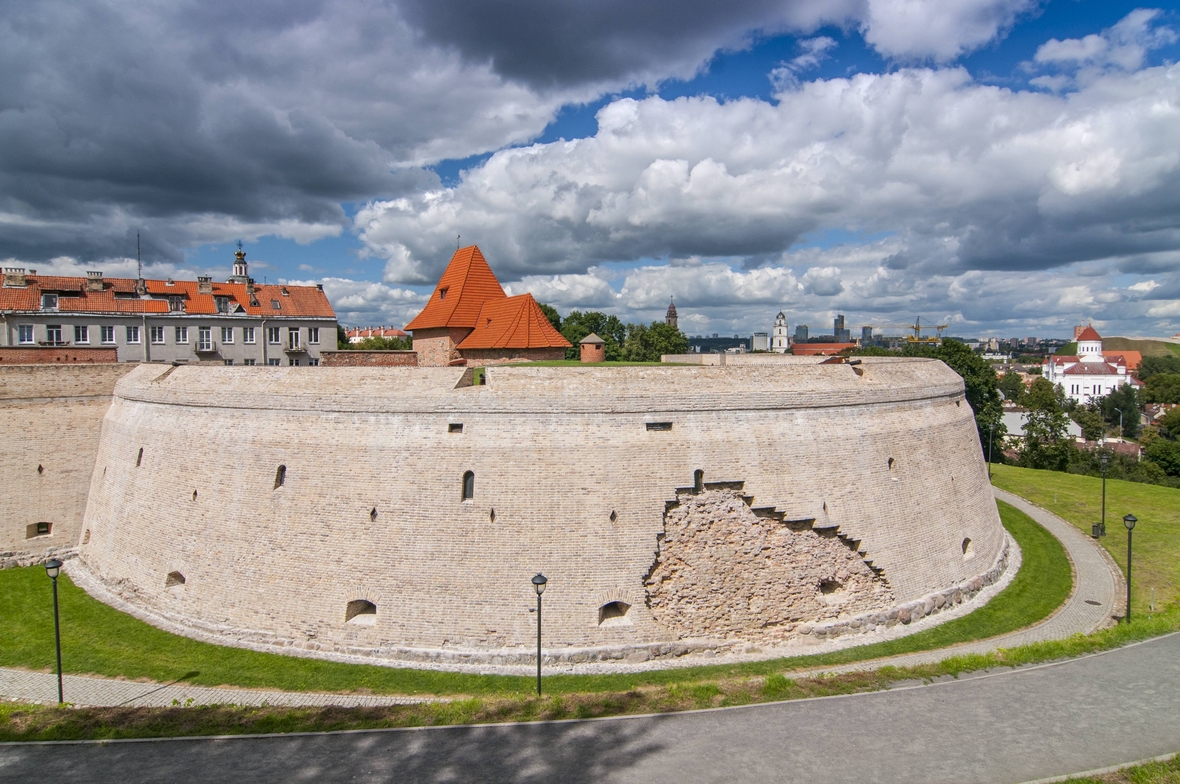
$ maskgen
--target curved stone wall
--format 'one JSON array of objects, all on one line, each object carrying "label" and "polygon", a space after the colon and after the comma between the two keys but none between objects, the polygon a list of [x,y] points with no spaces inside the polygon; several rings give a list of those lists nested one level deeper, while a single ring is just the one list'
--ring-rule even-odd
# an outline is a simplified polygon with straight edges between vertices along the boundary
[{"label": "curved stone wall", "polygon": [[[141,367],[120,382],[103,427],[84,525],[88,535],[77,567],[131,604],[174,625],[246,643],[404,659],[524,661],[536,640],[531,575],[545,572],[545,648],[563,657],[575,651],[667,653],[808,632],[811,626],[904,606],[993,573],[1005,554],[1005,540],[960,379],[940,362],[918,359],[866,359],[861,366],[805,364],[753,367],[489,367],[485,385],[472,386],[464,369]],[[473,496],[465,500],[465,473],[473,473]]]}]

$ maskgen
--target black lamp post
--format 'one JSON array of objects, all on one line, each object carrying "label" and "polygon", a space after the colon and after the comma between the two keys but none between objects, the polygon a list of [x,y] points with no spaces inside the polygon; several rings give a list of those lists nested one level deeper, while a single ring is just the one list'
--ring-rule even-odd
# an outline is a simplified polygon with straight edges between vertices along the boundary
[{"label": "black lamp post", "polygon": [[531,580],[536,592],[537,598],[537,692],[539,697],[542,691],[541,678],[542,661],[541,636],[541,597],[547,585],[547,578],[542,574],[538,572]]},{"label": "black lamp post", "polygon": [[1127,572],[1126,576],[1127,588],[1127,601],[1126,622],[1131,622],[1131,592],[1132,570],[1132,532],[1138,519],[1132,514],[1126,514],[1123,519],[1128,534],[1127,543]]},{"label": "black lamp post", "polygon": [[59,705],[64,703],[62,677],[60,630],[57,579],[62,565],[61,561],[55,558],[45,562],[46,573],[52,581],[54,613],[58,693]]},{"label": "black lamp post", "polygon": [[1106,536],[1105,517],[1106,495],[1106,481],[1107,471],[1110,460],[1110,456],[1108,452],[1102,452],[1100,455],[1100,461],[1102,473],[1102,507],[1101,511],[1100,536]]}]

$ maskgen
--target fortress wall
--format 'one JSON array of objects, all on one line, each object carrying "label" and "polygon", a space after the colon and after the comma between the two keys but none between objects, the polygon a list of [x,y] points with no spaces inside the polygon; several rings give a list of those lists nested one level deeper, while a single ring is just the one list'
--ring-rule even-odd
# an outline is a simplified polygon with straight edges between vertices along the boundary
[{"label": "fortress wall", "polygon": [[[40,562],[52,556],[66,556],[77,544],[102,423],[117,380],[133,369],[134,365],[94,364],[63,365],[16,365],[0,367],[0,411],[4,424],[4,434],[0,442],[0,474],[5,480],[0,492],[0,568]],[[51,523],[50,535],[36,535],[37,522]]]},{"label": "fortress wall", "polygon": [[[741,482],[753,508],[772,507],[796,525],[852,540],[883,576],[897,601],[908,601],[983,573],[997,560],[1005,542],[960,379],[938,361],[885,359],[867,362],[860,376],[847,365],[782,367],[489,368],[486,386],[459,387],[463,369],[289,368],[140,368],[119,383],[99,447],[85,524],[91,535],[81,554],[85,569],[130,601],[188,626],[299,647],[364,650],[392,658],[411,650],[529,651],[536,637],[530,576],[541,570],[551,579],[545,598],[546,647],[624,646],[674,641],[692,633],[656,619],[646,605],[645,583],[665,531],[665,508],[701,469],[706,483]],[[346,606],[358,598],[378,605],[374,626],[345,623]],[[600,625],[600,608],[613,601],[631,605],[622,621]],[[475,473],[475,498],[461,501],[462,475]],[[750,635],[776,611],[769,606],[751,615]],[[166,587],[170,571],[184,574],[184,586]],[[287,466],[284,486],[274,488],[278,465]],[[671,430],[649,430],[646,424],[665,422]],[[970,559],[964,559],[963,539],[971,538]]]}]

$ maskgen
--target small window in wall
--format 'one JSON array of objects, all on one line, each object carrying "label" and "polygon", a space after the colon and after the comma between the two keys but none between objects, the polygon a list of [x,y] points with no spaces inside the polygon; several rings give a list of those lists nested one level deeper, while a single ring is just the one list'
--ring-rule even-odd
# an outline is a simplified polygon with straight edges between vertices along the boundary
[{"label": "small window in wall", "polygon": [[672,428],[672,422],[649,422],[645,424],[648,431],[670,431]]},{"label": "small window in wall", "polygon": [[462,481],[462,500],[465,501],[473,499],[474,495],[474,473],[470,471],[464,473]]},{"label": "small window in wall", "polygon": [[378,515],[378,511],[376,507],[373,507],[370,512],[370,517],[371,521],[376,522]]},{"label": "small window in wall", "polygon": [[184,575],[178,571],[172,571],[167,574],[165,584],[165,588],[173,588],[185,585],[186,579]]},{"label": "small window in wall", "polygon": [[970,538],[964,538],[961,544],[962,553],[964,561],[972,559],[975,555],[974,544]]},{"label": "small window in wall", "polygon": [[613,509],[610,514],[609,519],[612,524],[617,521],[617,512]]},{"label": "small window in wall", "polygon": [[704,475],[704,471],[698,468],[694,473],[694,490],[698,493],[702,492],[704,488],[704,483],[703,479]]},{"label": "small window in wall", "polygon": [[463,433],[463,423],[448,423],[448,432],[453,433]]},{"label": "small window in wall", "polygon": [[194,502],[197,501],[198,497],[198,492],[199,491],[195,490],[192,493],[192,499]]},{"label": "small window in wall", "polygon": [[887,463],[888,468],[892,479],[897,480],[898,478],[897,468],[896,461],[893,457],[889,457]]},{"label": "small window in wall", "polygon": [[376,624],[377,607],[373,602],[362,599],[349,601],[346,610],[345,622],[349,624],[372,626]]},{"label": "small window in wall", "polygon": [[141,467],[144,449],[142,447],[139,448],[136,460],[136,467]]},{"label": "small window in wall", "polygon": [[275,490],[284,485],[286,476],[287,469],[285,465],[281,465],[277,468],[276,473],[274,486]]},{"label": "small window in wall", "polygon": [[37,522],[26,526],[26,538],[30,539],[32,538],[51,535],[52,531],[52,523],[48,522]]},{"label": "small window in wall", "polygon": [[599,626],[629,625],[631,621],[626,618],[631,605],[621,601],[615,601],[602,605],[599,609]]},{"label": "small window in wall", "polygon": [[44,473],[44,469],[43,465],[39,464],[37,467],[37,473],[40,475]]},{"label": "small window in wall", "polygon": [[494,509],[489,510],[489,521],[494,524],[496,519],[496,514]]},{"label": "small window in wall", "polygon": [[439,291],[439,299],[443,301],[446,297],[448,290],[447,288],[441,288]]},{"label": "small window in wall", "polygon": [[82,544],[85,545],[89,543],[91,536],[90,529],[86,529],[83,536],[82,540]]}]

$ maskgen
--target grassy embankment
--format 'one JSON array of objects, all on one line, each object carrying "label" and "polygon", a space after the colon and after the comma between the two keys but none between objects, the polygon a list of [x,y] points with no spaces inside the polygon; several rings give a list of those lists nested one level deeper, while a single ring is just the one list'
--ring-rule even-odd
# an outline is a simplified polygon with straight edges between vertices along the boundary
[{"label": "grassy embankment", "polygon": [[1069,778],[1065,784],[1180,784],[1180,756],[1174,756],[1167,760],[1147,763],[1140,765],[1131,766],[1115,772],[1094,777]]},{"label": "grassy embankment", "polygon": [[[1138,519],[1133,536],[1132,614],[1150,612],[1153,595],[1156,609],[1176,605],[1180,600],[1180,489],[1123,481],[1107,480],[1107,536],[1099,541],[1125,573],[1127,537],[1122,521],[1124,515],[1132,512]],[[996,486],[1025,498],[1072,523],[1088,535],[1092,524],[1101,518],[1102,485],[1101,478],[999,465],[993,467],[993,482]]]}]

